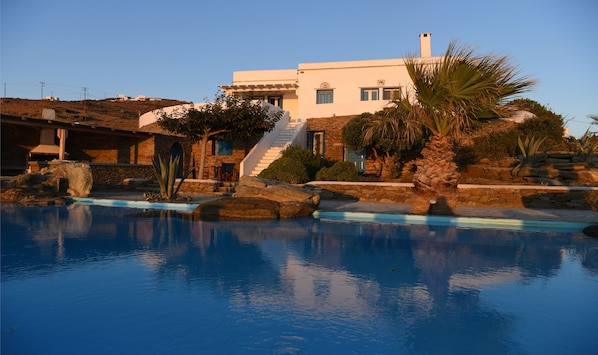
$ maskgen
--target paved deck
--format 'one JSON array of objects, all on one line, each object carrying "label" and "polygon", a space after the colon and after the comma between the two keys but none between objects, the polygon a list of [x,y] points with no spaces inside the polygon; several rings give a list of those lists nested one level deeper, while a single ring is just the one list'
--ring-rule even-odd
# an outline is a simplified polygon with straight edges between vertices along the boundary
[{"label": "paved deck", "polygon": [[[549,221],[578,222],[594,224],[598,224],[598,211],[586,210],[550,209],[507,208],[474,207],[462,206],[458,206],[455,212],[457,216],[464,217],[491,218]],[[408,214],[410,209],[409,204],[389,203],[359,202],[344,200],[322,200],[319,207],[320,211],[358,212],[396,214]],[[143,192],[110,190],[100,190],[91,192],[89,198],[113,199],[135,201],[144,201]],[[192,200],[188,203],[201,203],[212,199],[219,198],[219,196],[207,195],[192,196]]]}]

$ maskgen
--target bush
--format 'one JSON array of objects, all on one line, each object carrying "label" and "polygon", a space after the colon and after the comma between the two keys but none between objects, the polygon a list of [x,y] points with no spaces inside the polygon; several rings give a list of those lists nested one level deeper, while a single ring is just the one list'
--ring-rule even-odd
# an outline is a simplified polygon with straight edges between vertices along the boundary
[{"label": "bush", "polygon": [[[476,162],[483,158],[489,159],[493,161],[499,161],[511,157],[516,157],[517,153],[518,136],[521,134],[517,129],[511,129],[506,131],[494,133],[485,136],[474,138],[474,144],[470,152],[474,155],[473,160]],[[470,155],[470,161],[472,158]]]},{"label": "bush", "polygon": [[323,181],[361,181],[361,176],[357,173],[357,169],[354,163],[344,161],[346,162],[338,162],[333,165],[329,168],[325,167],[318,171],[316,175],[316,180]]},{"label": "bush", "polygon": [[293,159],[299,162],[306,168],[309,180],[314,180],[316,173],[326,164],[323,158],[315,154],[310,150],[304,149],[299,146],[290,146],[283,151],[282,154],[283,157]]},{"label": "bush", "polygon": [[295,159],[283,156],[275,161],[266,169],[261,172],[258,177],[266,179],[270,179],[293,184],[305,183],[309,181],[309,177],[307,169],[303,163]]},{"label": "bush", "polygon": [[540,148],[544,150],[550,150],[567,149],[566,142],[563,137],[563,117],[555,113],[533,100],[521,99],[512,102],[511,104],[522,110],[526,110],[536,115],[538,117],[528,119],[513,128],[500,132],[495,132],[482,136],[474,138],[474,144],[471,151],[464,150],[463,152],[467,156],[460,157],[461,161],[470,163],[478,161],[483,158],[498,161],[508,157],[517,157],[518,153],[518,138],[521,137],[533,136],[544,139]]}]

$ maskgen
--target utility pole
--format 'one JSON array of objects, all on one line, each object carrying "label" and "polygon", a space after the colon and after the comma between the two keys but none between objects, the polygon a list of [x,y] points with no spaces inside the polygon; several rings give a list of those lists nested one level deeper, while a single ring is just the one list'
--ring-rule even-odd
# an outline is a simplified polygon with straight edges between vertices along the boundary
[{"label": "utility pole", "polygon": [[41,95],[40,100],[43,100],[43,91],[45,83],[45,82],[42,81],[40,82],[41,86]]},{"label": "utility pole", "polygon": [[82,88],[84,96],[83,100],[84,108],[84,121],[86,121],[87,117],[87,105],[86,107],[87,94],[88,88],[84,87]]}]

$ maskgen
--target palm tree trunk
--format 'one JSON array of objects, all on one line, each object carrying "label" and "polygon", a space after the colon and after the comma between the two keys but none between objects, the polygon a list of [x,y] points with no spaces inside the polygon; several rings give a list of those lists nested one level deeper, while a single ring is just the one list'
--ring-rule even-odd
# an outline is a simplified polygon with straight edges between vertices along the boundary
[{"label": "palm tree trunk", "polygon": [[[454,160],[455,154],[453,150],[453,142],[451,138],[446,136],[432,136],[422,151],[422,158],[416,162],[417,170],[413,176],[413,182],[415,195],[421,200],[416,208],[412,208],[412,212],[417,213],[428,213],[431,208],[440,201],[447,206],[456,206],[457,190],[460,175]],[[422,211],[426,209],[429,211]]]}]

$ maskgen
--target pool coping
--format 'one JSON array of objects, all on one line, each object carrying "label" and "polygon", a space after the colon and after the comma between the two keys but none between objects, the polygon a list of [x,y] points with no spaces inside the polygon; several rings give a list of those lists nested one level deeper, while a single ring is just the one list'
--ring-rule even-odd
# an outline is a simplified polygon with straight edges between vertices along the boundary
[{"label": "pool coping", "polygon": [[[465,228],[496,229],[523,230],[554,232],[566,232],[579,233],[592,224],[587,222],[555,221],[524,219],[484,217],[460,216],[449,216],[415,215],[402,212],[396,210],[391,213],[356,211],[317,210],[312,213],[313,218],[324,220],[361,222],[372,223],[387,223],[450,226]],[[75,203],[111,207],[121,207],[145,209],[173,210],[183,212],[192,212],[200,203],[155,202],[132,200],[100,198],[86,198],[74,197],[70,199]]]},{"label": "pool coping", "polygon": [[71,197],[70,199],[75,203],[89,205],[95,205],[109,207],[122,207],[146,209],[155,209],[181,211],[192,211],[200,204],[196,203],[187,203],[165,202],[157,202],[143,201],[119,199],[97,198],[93,198]]},{"label": "pool coping", "polygon": [[591,225],[590,223],[578,222],[512,219],[472,217],[448,216],[415,215],[407,214],[393,214],[358,212],[334,211],[315,211],[312,216],[319,219],[341,221],[347,221],[377,223],[391,223],[424,225],[447,226],[466,228],[491,229],[499,229],[552,232],[559,232],[580,233],[587,227]]}]

